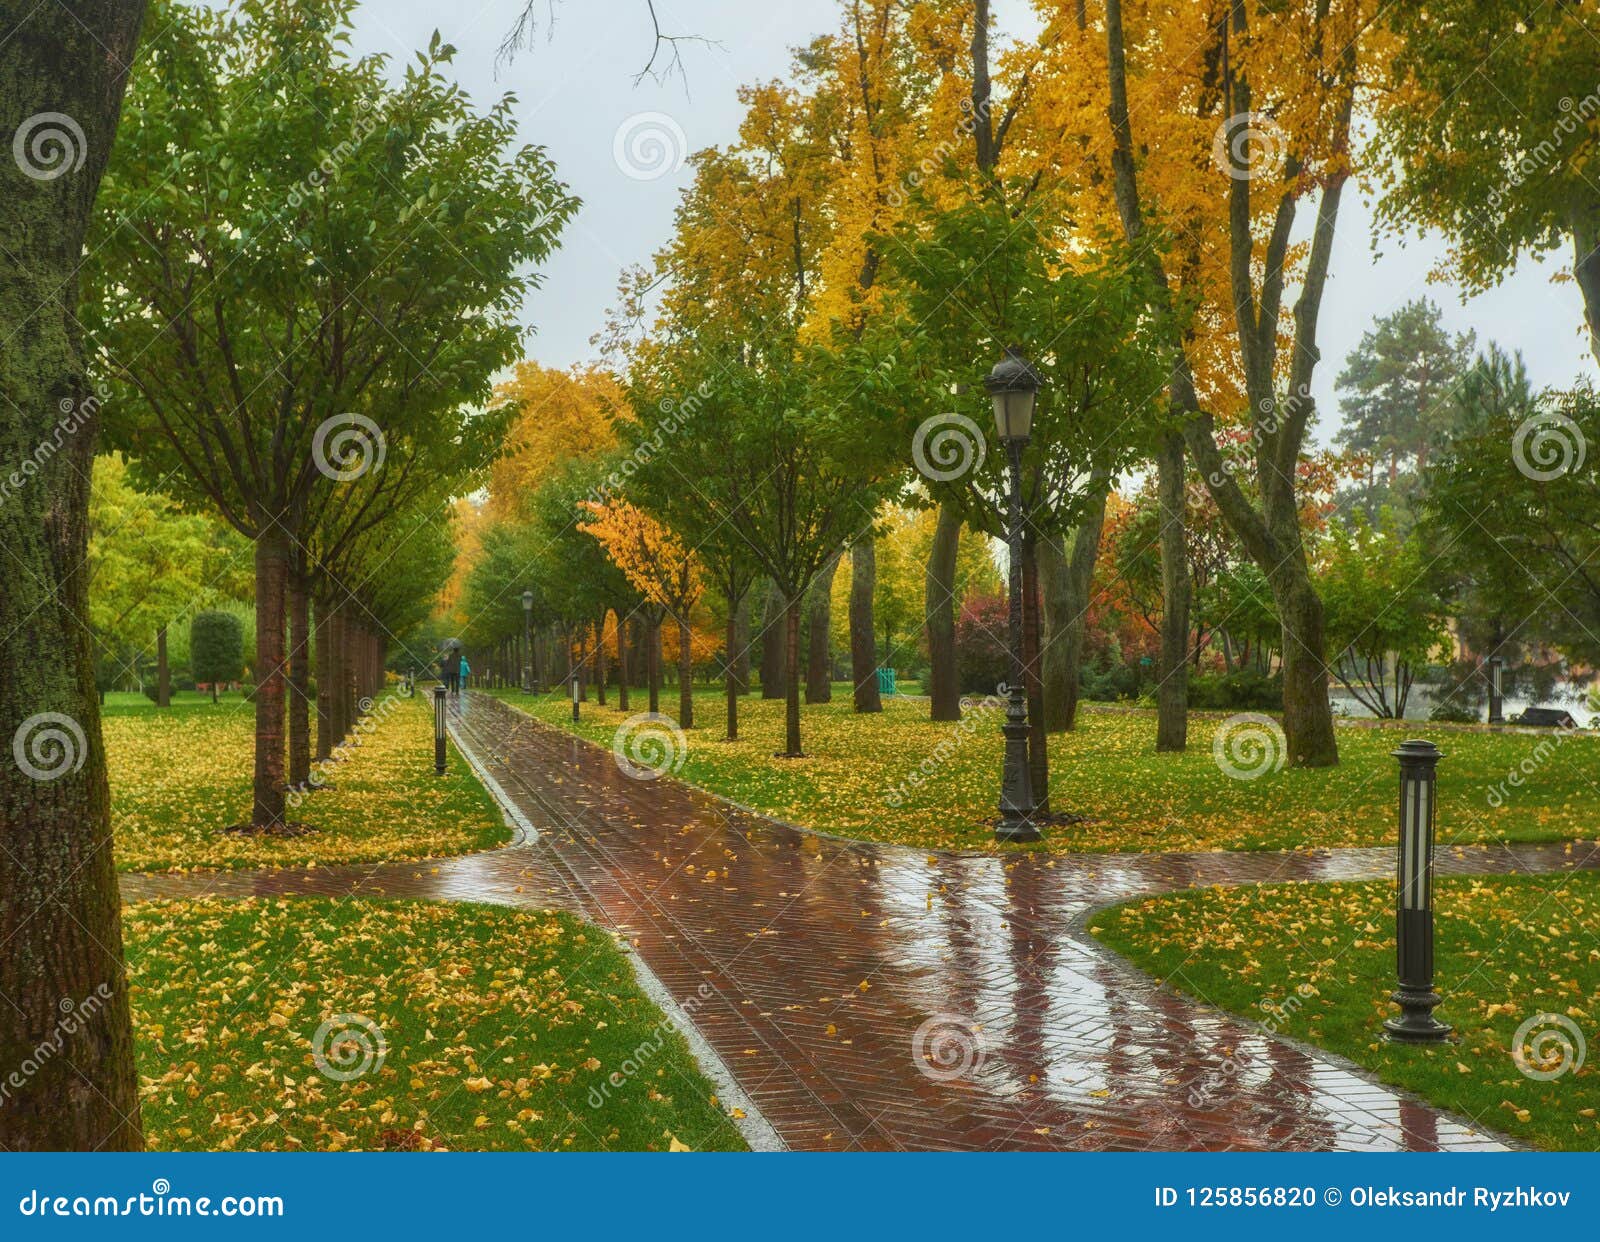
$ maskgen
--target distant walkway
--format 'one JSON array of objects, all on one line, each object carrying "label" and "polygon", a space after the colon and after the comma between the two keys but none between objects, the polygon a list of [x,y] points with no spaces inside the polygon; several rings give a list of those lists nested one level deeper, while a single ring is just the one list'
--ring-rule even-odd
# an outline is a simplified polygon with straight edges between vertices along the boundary
[{"label": "distant walkway", "polygon": [[[1019,858],[943,854],[827,838],[777,825],[671,780],[640,781],[622,774],[611,752],[535,722],[503,703],[473,694],[455,719],[456,732],[540,835],[492,852],[434,861],[295,871],[124,877],[124,898],[358,893],[379,897],[471,900],[573,911],[629,938],[785,1143],[795,1148],[1246,1149],[1453,1149],[1498,1147],[1500,1142],[1442,1111],[1370,1080],[1340,1058],[1307,1050],[1157,985],[1083,932],[1086,913],[1109,903],[1199,886],[1267,881],[1382,878],[1393,873],[1393,851],[1381,848],[1286,854],[1031,855]],[[1600,867],[1600,844],[1451,849],[1440,858],[1445,873],[1541,872]]]}]

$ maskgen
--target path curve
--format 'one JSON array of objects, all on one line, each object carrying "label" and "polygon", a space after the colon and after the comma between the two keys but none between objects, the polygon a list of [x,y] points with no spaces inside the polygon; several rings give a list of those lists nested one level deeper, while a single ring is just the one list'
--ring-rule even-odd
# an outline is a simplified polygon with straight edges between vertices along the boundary
[{"label": "path curve", "polygon": [[[808,1149],[1494,1149],[1499,1138],[1370,1078],[1344,1059],[1285,1040],[1162,986],[1086,935],[1086,915],[1104,905],[1196,887],[1262,882],[1370,879],[1392,874],[1393,852],[1383,848],[1307,852],[1018,856],[945,854],[822,836],[776,823],[670,779],[643,781],[624,776],[610,751],[539,723],[499,701],[472,694],[451,720],[457,742],[490,776],[527,830],[507,847],[459,858],[296,870],[123,876],[124,899],[312,895],[475,901],[572,911],[625,937],[736,1079],[744,1095],[789,1147]],[[1454,847],[1441,853],[1442,874],[1502,874],[1600,868],[1600,844]]]}]

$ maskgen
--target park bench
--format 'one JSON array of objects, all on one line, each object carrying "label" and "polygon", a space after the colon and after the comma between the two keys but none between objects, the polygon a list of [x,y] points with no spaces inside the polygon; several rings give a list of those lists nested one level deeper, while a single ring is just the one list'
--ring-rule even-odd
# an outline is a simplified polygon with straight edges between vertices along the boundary
[{"label": "park bench", "polygon": [[1526,709],[1518,716],[1513,718],[1512,723],[1528,727],[1545,727],[1571,729],[1577,727],[1577,722],[1569,712],[1563,709],[1531,707]]}]

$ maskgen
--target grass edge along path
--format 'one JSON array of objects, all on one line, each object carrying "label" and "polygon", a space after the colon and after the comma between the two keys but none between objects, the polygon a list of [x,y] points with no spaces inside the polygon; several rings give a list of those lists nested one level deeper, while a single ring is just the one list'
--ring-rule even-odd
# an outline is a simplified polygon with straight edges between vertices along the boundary
[{"label": "grass edge along path", "polygon": [[[677,732],[668,701],[660,729],[671,776],[768,816],[832,835],[930,849],[992,853],[1031,849],[1084,853],[1307,849],[1393,844],[1396,770],[1390,751],[1406,733],[1399,728],[1341,728],[1341,765],[1326,769],[1289,769],[1273,762],[1269,718],[1258,715],[1192,718],[1187,753],[1154,754],[1154,712],[1085,712],[1077,732],[1051,736],[1052,806],[1088,815],[1087,824],[1048,827],[1042,847],[998,846],[991,837],[1001,763],[1000,712],[978,700],[960,723],[931,722],[924,703],[889,698],[881,715],[854,715],[848,698],[803,707],[804,760],[774,759],[782,744],[782,703],[750,696],[740,701],[740,740],[726,742],[720,690],[696,692],[696,728]],[[1590,746],[1600,747],[1600,737],[1441,731],[1440,844],[1584,839],[1600,835]],[[629,714],[588,701],[574,725],[567,697],[498,690],[484,692],[527,715],[610,749],[645,716],[645,697],[636,691]],[[1249,730],[1265,744],[1252,750]]]},{"label": "grass edge along path", "polygon": [[444,777],[434,773],[432,709],[424,688],[411,700],[391,689],[381,695],[338,761],[313,767],[314,776],[330,786],[292,799],[289,818],[310,824],[316,832],[294,837],[229,834],[224,827],[244,819],[249,804],[253,719],[244,700],[234,695],[215,707],[198,696],[166,711],[121,711],[108,716],[105,735],[110,771],[114,850],[119,871],[171,872],[203,869],[278,868],[414,860],[472,853],[507,843],[513,834],[502,811],[451,740]]},{"label": "grass edge along path", "polygon": [[[1600,1066],[1576,1053],[1600,1038],[1600,872],[1568,872],[1536,876],[1448,877],[1436,881],[1436,988],[1444,998],[1436,1015],[1456,1029],[1451,1043],[1420,1047],[1391,1044],[1382,1038],[1382,1020],[1397,1011],[1388,998],[1395,985],[1393,882],[1299,883],[1199,889],[1125,903],[1097,913],[1088,920],[1088,933],[1169,987],[1262,1025],[1270,1032],[1340,1054],[1383,1081],[1520,1142],[1547,1148],[1592,1151],[1600,1146]],[[1226,1074],[1189,1086],[1223,1108],[1233,1087]],[[1235,1073],[1248,1076],[1250,1066],[1239,1061]]]}]

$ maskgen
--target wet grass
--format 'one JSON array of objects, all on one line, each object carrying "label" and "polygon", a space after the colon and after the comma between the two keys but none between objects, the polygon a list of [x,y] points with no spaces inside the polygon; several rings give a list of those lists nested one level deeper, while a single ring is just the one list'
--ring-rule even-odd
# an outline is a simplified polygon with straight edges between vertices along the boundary
[{"label": "wet grass", "polygon": [[[1562,840],[1600,835],[1600,736],[1445,731],[1414,722],[1401,727],[1341,727],[1341,763],[1335,768],[1302,770],[1276,766],[1270,723],[1194,716],[1185,754],[1157,755],[1152,711],[1083,711],[1078,731],[1050,738],[1052,809],[1082,814],[1088,822],[1049,829],[1046,849],[1065,851],[1256,850],[1387,844],[1394,840],[1397,766],[1390,753],[1405,736],[1432,736],[1446,753],[1439,771],[1439,832],[1441,843]],[[709,689],[695,696],[695,728],[670,739],[678,778],[781,818],[840,835],[932,848],[990,850],[1001,763],[999,707],[975,704],[961,723],[933,723],[925,700],[887,699],[880,715],[856,715],[847,696],[803,708],[804,760],[774,758],[783,747],[783,703],[752,696],[740,700],[740,740],[726,742],[721,692]],[[609,708],[586,702],[575,727],[566,698],[494,691],[512,706],[609,747],[626,721],[646,708],[645,696],[635,693],[628,715],[616,710],[614,688]],[[676,692],[663,692],[662,712],[676,714]]]},{"label": "wet grass", "polygon": [[[1382,1021],[1398,1011],[1388,998],[1395,985],[1393,882],[1276,885],[1200,890],[1124,905],[1098,915],[1089,928],[1100,940],[1178,990],[1354,1060],[1388,1083],[1409,1089],[1469,1120],[1539,1147],[1591,1151],[1600,1148],[1600,1072],[1580,1050],[1600,1036],[1600,873],[1577,872],[1542,876],[1440,879],[1436,887],[1436,986],[1444,998],[1435,1015],[1455,1028],[1455,1040],[1436,1046],[1399,1046],[1382,1039]],[[1237,1062],[1237,1074],[1189,1084],[1226,1110],[1230,1093],[1248,1091],[1252,1067]]]}]

